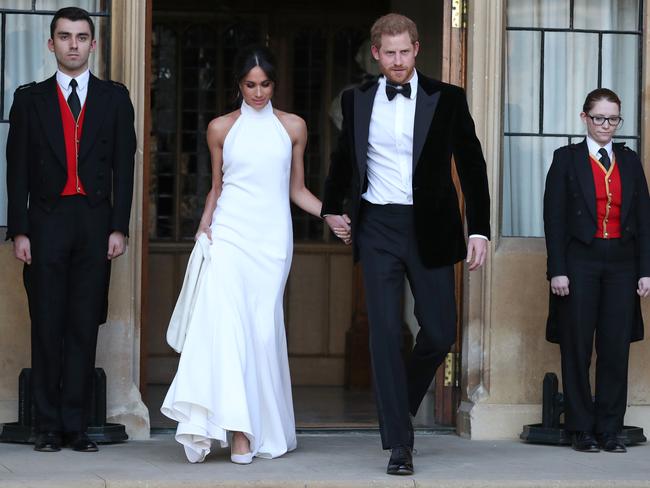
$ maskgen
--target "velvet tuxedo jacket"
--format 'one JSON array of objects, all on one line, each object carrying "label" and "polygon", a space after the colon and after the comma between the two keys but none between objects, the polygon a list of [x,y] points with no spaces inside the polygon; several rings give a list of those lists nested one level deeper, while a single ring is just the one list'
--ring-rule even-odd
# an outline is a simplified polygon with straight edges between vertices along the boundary
[{"label": "velvet tuxedo jacket", "polygon": [[[36,205],[48,212],[52,211],[60,200],[67,176],[66,157],[62,122],[57,92],[57,82],[54,76],[42,82],[25,85],[16,91],[10,114],[10,127],[7,144],[8,239],[20,234],[30,235],[29,207]],[[127,235],[131,208],[136,140],[134,128],[134,111],[126,87],[116,82],[100,80],[91,74],[85,104],[85,114],[78,161],[78,173],[91,206],[95,206],[108,199],[112,206],[110,227],[112,231],[119,231]]]},{"label": "velvet tuxedo jacket", "polygon": [[[418,72],[418,81],[413,138],[413,175],[412,182],[416,235],[419,252],[425,267],[439,267],[453,264],[465,258],[467,252],[458,198],[452,178],[451,159],[453,154],[465,200],[469,234],[480,234],[490,238],[490,209],[486,165],[464,93],[461,88],[429,78]],[[342,214],[344,197],[349,193],[353,243],[358,226],[361,197],[367,187],[367,156],[369,127],[374,100],[378,87],[377,80],[372,80],[360,86],[345,91],[342,96],[343,123],[337,146],[332,155],[329,173],[325,183],[322,214]],[[358,260],[358,247],[354,245],[354,258]]]},{"label": "velvet tuxedo jacket", "polygon": [[[575,239],[587,245],[593,242],[597,229],[596,194],[592,168],[589,162],[589,150],[585,140],[580,143],[562,147],[556,150],[546,180],[544,199],[544,224],[547,253],[547,278],[568,275],[566,249],[570,241]],[[644,172],[638,155],[622,143],[613,143],[613,149],[620,176],[622,193],[621,212],[621,241],[626,242],[634,239],[638,277],[650,277],[650,198]],[[546,336],[549,341],[559,343],[557,315],[557,297],[550,293],[549,312]],[[637,295],[637,323],[632,335],[632,341],[642,340],[643,336],[643,324],[640,308],[640,302]]]}]

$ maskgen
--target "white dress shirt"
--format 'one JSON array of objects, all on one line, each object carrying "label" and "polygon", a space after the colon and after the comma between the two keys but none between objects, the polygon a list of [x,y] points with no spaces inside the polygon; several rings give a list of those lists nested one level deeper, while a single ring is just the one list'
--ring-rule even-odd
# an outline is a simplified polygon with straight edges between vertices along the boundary
[{"label": "white dress shirt", "polygon": [[610,161],[612,162],[614,161],[613,152],[613,145],[611,140],[604,146],[602,146],[595,141],[588,135],[586,137],[589,153],[600,162],[602,155],[598,152],[601,148],[605,148],[608,154]]},{"label": "white dress shirt", "polygon": [[[87,69],[86,71],[76,77],[77,85],[76,91],[79,98],[81,107],[83,107],[87,96],[90,71]],[[72,90],[70,86],[70,82],[73,78],[68,75],[61,72],[62,71],[57,70],[56,75],[56,80],[66,100],[67,100]]]},{"label": "white dress shirt", "polygon": [[362,198],[373,204],[396,204],[413,205],[412,186],[413,158],[413,135],[417,90],[417,74],[415,70],[410,80],[411,94],[408,98],[398,93],[393,100],[389,102],[386,92],[386,78],[381,76],[374,100],[370,122],[367,158],[367,167],[368,187]]},{"label": "white dress shirt", "polygon": [[[394,204],[413,205],[412,183],[413,171],[413,135],[418,82],[417,71],[414,70],[413,75],[408,82],[411,86],[410,98],[399,94],[390,102],[386,94],[386,78],[382,77],[378,80],[379,85],[374,99],[370,124],[367,157],[367,167],[368,187],[362,198],[373,204]],[[476,237],[487,240],[487,236],[472,234],[469,238]]]}]

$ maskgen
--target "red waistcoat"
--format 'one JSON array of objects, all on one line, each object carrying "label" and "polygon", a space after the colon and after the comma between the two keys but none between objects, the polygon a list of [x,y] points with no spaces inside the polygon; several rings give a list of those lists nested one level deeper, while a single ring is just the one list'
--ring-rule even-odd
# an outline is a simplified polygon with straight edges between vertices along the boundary
[{"label": "red waistcoat", "polygon": [[85,110],[85,102],[76,123],[62,91],[57,82],[57,90],[60,109],[62,120],[65,145],[67,174],[67,179],[61,195],[66,196],[79,194],[86,195],[83,185],[78,174],[78,162],[79,144],[81,139]]},{"label": "red waistcoat", "polygon": [[622,193],[620,176],[616,162],[614,157],[610,168],[607,172],[600,162],[590,154],[590,160],[594,179],[596,198],[597,229],[595,238],[621,238],[621,209]]}]

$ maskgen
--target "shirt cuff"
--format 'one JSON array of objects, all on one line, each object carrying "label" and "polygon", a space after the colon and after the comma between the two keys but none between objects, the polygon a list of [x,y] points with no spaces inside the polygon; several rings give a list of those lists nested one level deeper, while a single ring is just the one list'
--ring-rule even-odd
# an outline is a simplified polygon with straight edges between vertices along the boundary
[{"label": "shirt cuff", "polygon": [[489,240],[486,236],[478,234],[473,234],[468,236],[470,237],[468,238],[478,238],[486,240],[486,241]]}]

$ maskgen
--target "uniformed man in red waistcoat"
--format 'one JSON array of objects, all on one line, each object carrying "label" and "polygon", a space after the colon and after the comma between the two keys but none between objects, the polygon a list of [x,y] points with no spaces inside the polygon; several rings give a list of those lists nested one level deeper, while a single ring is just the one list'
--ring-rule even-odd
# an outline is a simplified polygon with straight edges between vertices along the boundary
[{"label": "uniformed man in red waistcoat", "polygon": [[56,57],[58,69],[55,75],[45,81],[22,86],[16,92],[11,110],[7,149],[8,224],[7,237],[13,239],[15,257],[24,262],[24,277],[32,326],[32,390],[37,436],[34,450],[54,453],[66,444],[76,451],[93,452],[98,448],[86,435],[98,328],[106,319],[106,311],[110,262],[125,251],[132,197],[134,157],[136,146],[133,108],[126,88],[119,83],[99,80],[89,72],[88,59],[96,47],[93,22],[87,12],[74,6],[58,10],[51,23],[48,48]]}]

